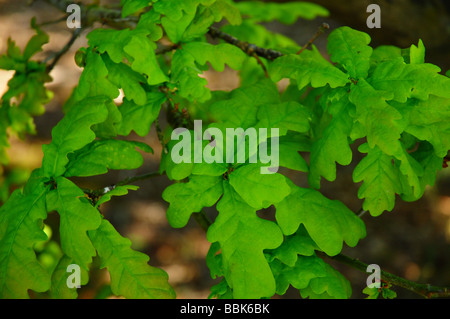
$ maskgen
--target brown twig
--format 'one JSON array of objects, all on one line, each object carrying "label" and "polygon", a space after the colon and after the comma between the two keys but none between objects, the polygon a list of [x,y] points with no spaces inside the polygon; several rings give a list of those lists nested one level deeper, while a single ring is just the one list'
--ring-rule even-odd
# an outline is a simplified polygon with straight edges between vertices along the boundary
[{"label": "brown twig", "polygon": [[208,33],[214,38],[219,38],[229,43],[238,47],[248,55],[253,57],[255,54],[259,57],[261,57],[272,61],[284,54],[280,52],[270,49],[262,48],[255,45],[238,39],[228,34],[223,32],[219,29],[215,27],[210,27]]},{"label": "brown twig", "polygon": [[328,24],[327,23],[323,23],[319,28],[318,30],[312,38],[297,52],[297,55],[301,54],[304,50],[308,48],[317,38],[327,30],[330,28]]},{"label": "brown twig", "polygon": [[59,60],[70,48],[81,33],[82,32],[82,28],[77,28],[72,34],[71,38],[69,40],[63,48],[54,54],[46,58],[43,62],[46,63],[52,59],[54,60],[47,66],[47,72],[49,72],[54,68],[56,64]]},{"label": "brown twig", "polygon": [[[406,289],[426,298],[435,298],[450,297],[450,287],[441,287],[435,286],[428,284],[422,284],[411,281],[400,277],[385,271],[381,270],[381,279],[393,285]],[[331,257],[325,254],[320,252],[318,254],[347,265],[362,272],[366,273],[368,265],[362,262],[357,259],[352,258],[345,255],[341,254]]]}]

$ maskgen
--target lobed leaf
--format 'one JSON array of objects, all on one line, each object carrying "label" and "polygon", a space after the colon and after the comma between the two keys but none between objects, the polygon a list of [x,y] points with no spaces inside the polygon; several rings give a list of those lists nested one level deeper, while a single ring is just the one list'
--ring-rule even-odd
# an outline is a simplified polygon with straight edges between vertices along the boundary
[{"label": "lobed leaf", "polygon": [[331,256],[337,255],[342,250],[343,242],[346,242],[349,246],[354,247],[358,243],[359,239],[364,238],[366,234],[364,223],[340,201],[328,199],[316,190],[301,188],[290,182],[291,188],[291,192],[285,199],[280,202],[275,204],[276,210],[276,217],[278,224],[285,235],[290,235],[296,232],[302,223],[310,236],[321,250]]},{"label": "lobed leaf", "polygon": [[282,233],[275,223],[259,218],[256,214],[256,210],[247,204],[228,182],[223,182],[224,195],[217,205],[219,214],[215,221],[208,229],[207,237],[210,242],[219,242],[221,251],[224,275],[227,283],[232,289],[234,298],[253,298],[270,297],[275,293],[275,281],[267,261],[264,255],[264,249],[274,249],[282,243]]},{"label": "lobed leaf", "polygon": [[33,248],[36,243],[47,239],[47,236],[42,229],[42,221],[47,217],[47,213],[45,203],[45,197],[49,188],[41,183],[30,191],[15,190],[8,200],[0,209],[0,298],[5,299],[15,298],[20,299],[29,298],[28,290],[32,290],[38,292],[46,292],[50,287],[50,275],[38,261],[35,252]]},{"label": "lobed leaf", "polygon": [[129,170],[139,168],[143,163],[143,158],[141,154],[135,147],[139,147],[146,151],[152,151],[150,147],[145,144],[131,141],[108,139],[106,140],[95,140],[81,149],[69,155],[69,161],[64,176],[68,177],[75,176],[92,176],[106,173],[110,170]]},{"label": "lobed leaf", "polygon": [[314,88],[322,87],[328,84],[332,88],[344,86],[349,82],[349,76],[334,66],[322,57],[319,51],[313,46],[313,50],[305,50],[300,55],[290,54],[279,57],[269,65],[269,73],[272,80],[276,82],[284,78],[288,78],[297,81],[298,89],[300,90],[310,84]]},{"label": "lobed leaf", "polygon": [[370,212],[372,216],[377,216],[386,211],[390,211],[394,208],[396,195],[402,192],[399,182],[400,173],[397,167],[393,165],[391,156],[385,154],[378,147],[370,149],[366,143],[359,147],[359,151],[368,154],[358,163],[353,172],[353,179],[355,183],[364,181],[358,191],[358,198],[364,198],[363,209]]},{"label": "lobed leaf", "polygon": [[243,15],[249,16],[249,17],[256,22],[267,22],[275,20],[285,24],[292,24],[300,18],[311,20],[319,16],[328,16],[329,14],[328,10],[321,6],[313,3],[304,2],[300,1],[283,3],[251,1],[244,1],[236,3],[236,5]]},{"label": "lobed leaf", "polygon": [[89,238],[87,232],[99,228],[101,221],[101,216],[97,209],[92,206],[81,189],[68,179],[60,176],[55,179],[56,185],[56,189],[51,191],[47,197],[47,206],[49,211],[56,210],[60,216],[60,228],[61,247],[64,253],[82,268],[87,270],[93,258],[97,253]]},{"label": "lobed leaf", "polygon": [[187,223],[192,213],[199,212],[204,207],[209,207],[215,204],[222,194],[222,177],[191,175],[188,183],[176,183],[171,185],[164,190],[162,197],[164,200],[170,203],[167,213],[168,220],[172,227],[177,228],[184,227]]},{"label": "lobed leaf", "polygon": [[334,30],[330,34],[328,38],[327,48],[331,61],[338,63],[343,66],[352,79],[367,78],[370,65],[370,59],[373,50],[369,45],[371,39],[368,34],[353,29],[345,26]]},{"label": "lobed leaf", "polygon": [[329,181],[334,181],[336,178],[336,163],[343,165],[349,165],[352,159],[352,151],[349,145],[349,138],[353,125],[351,113],[354,107],[346,98],[336,101],[330,105],[333,115],[330,122],[323,130],[317,140],[313,141],[311,148],[310,161],[310,165],[308,177],[308,181],[310,186],[317,189],[320,188],[320,181],[322,176]]},{"label": "lobed leaf", "polygon": [[69,161],[68,154],[80,149],[91,142],[96,138],[95,134],[91,129],[92,125],[105,121],[108,115],[108,111],[106,107],[106,103],[113,103],[108,99],[99,95],[99,97],[89,98],[78,102],[52,130],[52,139],[51,143],[43,146],[44,157],[42,164],[43,173],[47,176],[61,176],[65,171]]},{"label": "lobed leaf", "polygon": [[248,205],[258,210],[264,208],[266,208],[273,204],[281,202],[286,196],[288,196],[291,190],[284,176],[278,173],[272,174],[261,174],[261,165],[257,164],[246,164],[237,168],[228,175],[229,183]]},{"label": "lobed leaf", "polygon": [[422,100],[427,100],[431,94],[433,95],[445,98],[450,98],[450,79],[440,74],[441,69],[433,64],[406,64],[402,58],[385,61],[377,65],[368,81],[377,90],[391,92],[394,100],[402,103],[406,102],[408,98],[416,98]]},{"label": "lobed leaf", "polygon": [[107,220],[103,219],[98,229],[89,232],[89,236],[98,253],[101,263],[101,268],[107,268],[111,277],[111,288],[113,293],[118,296],[133,299],[160,299],[175,298],[175,292],[168,282],[168,275],[161,269],[153,267],[148,264],[149,257],[142,253],[131,249],[131,244],[130,240],[121,236]]}]

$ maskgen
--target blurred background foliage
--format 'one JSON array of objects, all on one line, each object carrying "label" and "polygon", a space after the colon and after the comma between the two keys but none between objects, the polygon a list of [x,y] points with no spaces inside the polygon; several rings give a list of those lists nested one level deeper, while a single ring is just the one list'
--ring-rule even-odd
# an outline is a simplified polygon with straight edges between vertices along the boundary
[{"label": "blurred background foliage", "polygon": [[[375,218],[367,214],[363,216],[367,229],[367,237],[354,248],[344,248],[343,253],[369,263],[378,264],[384,270],[414,281],[450,287],[450,169],[445,169],[439,175],[435,186],[429,188],[421,200],[408,204],[397,199],[395,210]],[[122,197],[117,197],[101,207],[101,211],[113,224],[120,233],[132,240],[134,248],[149,255],[151,264],[167,271],[178,298],[206,298],[210,293],[209,288],[218,281],[211,279],[205,263],[205,257],[209,247],[204,231],[192,220],[184,229],[173,229],[168,225],[165,214],[168,204],[161,199],[162,191],[171,183],[164,175],[136,183],[141,188]],[[333,29],[343,24],[365,32],[372,36],[372,46],[392,44],[401,47],[408,47],[422,39],[427,50],[426,61],[437,65],[445,72],[450,69],[450,2],[446,0],[427,1],[423,0],[315,0],[310,2],[322,5],[330,11],[330,16],[309,21],[300,20],[289,26],[274,22],[264,24],[268,29],[288,36],[300,45],[305,44],[324,21]],[[46,87],[55,93],[53,99],[46,106],[45,114],[35,118],[37,134],[21,139],[11,136],[8,152],[10,164],[5,167],[0,182],[0,202],[5,199],[10,188],[23,183],[33,169],[40,166],[42,158],[41,144],[50,143],[52,127],[63,117],[62,107],[78,80],[82,70],[75,64],[74,55],[77,49],[87,45],[85,36],[89,30],[85,30],[51,72],[53,80]],[[50,41],[38,55],[37,59],[44,59],[64,46],[72,34],[64,22],[44,24],[64,16],[61,12],[41,0],[0,0],[0,55],[7,49],[7,40],[10,36],[21,49],[35,32],[30,28],[30,18],[35,17],[49,35]],[[112,184],[129,176],[158,171],[161,148],[153,126],[151,133],[145,139],[133,134],[129,137],[148,143],[155,150],[154,154],[143,154],[146,163],[138,170],[129,172],[113,172],[94,178],[75,180],[82,187],[96,189]],[[360,209],[362,202],[356,196],[359,185],[352,183],[353,163],[347,167],[339,167],[337,180],[332,183],[323,181],[322,192],[331,199],[339,199],[355,212]],[[61,254],[58,244],[58,214],[51,214],[46,222],[51,240],[36,247],[42,262],[52,268]],[[110,295],[107,271],[101,270],[93,273],[89,284],[81,288],[79,298],[102,298]],[[214,90],[230,90],[239,86],[239,79],[234,71],[227,69],[221,73],[206,71],[204,75],[208,80],[210,88]],[[367,274],[361,273],[344,265],[331,263],[352,282],[353,298],[364,298],[362,291],[366,284]],[[371,2],[381,6],[381,29],[367,29],[366,22],[368,15],[366,9]],[[0,70],[0,95],[6,91],[8,81],[14,73]],[[326,57],[326,36],[321,36],[314,43]],[[394,287],[399,298],[420,298],[405,290]],[[285,298],[299,298],[295,291],[286,293]],[[120,1],[102,1],[101,5],[117,5]],[[353,164],[361,160],[356,152]],[[215,215],[214,211],[209,209],[208,214]],[[299,178],[306,182],[306,175]],[[268,208],[267,215],[274,213]]]}]

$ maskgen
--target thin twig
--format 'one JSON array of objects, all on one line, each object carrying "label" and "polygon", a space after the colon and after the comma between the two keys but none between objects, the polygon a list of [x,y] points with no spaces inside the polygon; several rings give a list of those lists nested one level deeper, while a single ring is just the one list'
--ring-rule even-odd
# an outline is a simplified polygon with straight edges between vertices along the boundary
[{"label": "thin twig", "polygon": [[[450,287],[441,287],[435,286],[428,284],[422,284],[411,281],[400,277],[385,271],[381,270],[381,279],[393,285],[401,287],[406,289],[426,298],[431,298],[450,297]],[[353,268],[365,273],[367,269],[368,265],[356,259],[349,257],[345,255],[341,254],[331,257],[321,252],[318,252],[319,255],[327,257],[350,266]]]},{"label": "thin twig", "polygon": [[297,55],[301,54],[304,50],[308,48],[317,38],[327,30],[330,28],[328,24],[326,23],[322,23],[318,30],[312,38],[297,52]]},{"label": "thin twig", "polygon": [[119,186],[122,186],[130,184],[147,179],[159,176],[161,176],[162,175],[158,172],[152,172],[141,175],[133,176],[134,177],[129,177],[112,185],[95,190],[89,189],[82,189],[84,193],[90,196],[95,197],[99,197],[104,195],[111,190]]},{"label": "thin twig", "polygon": [[82,28],[77,28],[72,34],[71,38],[69,40],[63,48],[54,54],[46,58],[43,62],[46,63],[52,59],[54,60],[47,66],[47,72],[49,72],[54,68],[56,64],[59,60],[70,48],[81,33],[82,32]]},{"label": "thin twig", "polygon": [[255,45],[238,39],[228,34],[223,32],[219,29],[215,27],[210,27],[208,33],[214,38],[219,38],[229,43],[238,47],[248,55],[251,56],[256,55],[272,61],[284,54],[280,52],[270,49],[262,48]]}]

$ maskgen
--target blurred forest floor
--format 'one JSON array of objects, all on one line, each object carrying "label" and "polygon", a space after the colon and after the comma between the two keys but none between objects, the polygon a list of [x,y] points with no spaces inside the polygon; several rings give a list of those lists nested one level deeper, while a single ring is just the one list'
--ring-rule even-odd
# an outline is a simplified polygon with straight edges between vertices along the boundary
[{"label": "blurred forest floor", "polygon": [[[367,229],[367,237],[361,241],[356,248],[344,248],[343,253],[370,264],[374,263],[380,265],[381,269],[417,282],[450,287],[450,169],[445,169],[438,177],[436,186],[429,188],[422,199],[413,203],[407,203],[397,200],[395,210],[375,218],[367,214],[363,216]],[[173,229],[168,225],[165,214],[168,204],[161,199],[162,192],[171,182],[164,176],[136,183],[141,188],[126,196],[113,198],[110,202],[102,206],[101,211],[116,227],[119,232],[132,240],[134,248],[150,255],[150,264],[166,269],[179,298],[207,298],[210,287],[219,281],[211,279],[205,263],[205,257],[209,247],[204,231],[192,221],[183,229]],[[332,1],[320,0],[311,2],[320,3],[331,11],[330,18],[310,21],[300,21],[289,27],[274,22],[267,25],[269,29],[280,32],[292,38],[301,45],[308,41],[323,21],[327,22],[332,29],[342,25],[347,25],[370,34],[373,40],[372,45],[391,44],[406,48],[422,39],[427,49],[426,60],[441,67],[444,72],[450,68],[450,10],[439,1]],[[47,87],[54,92],[54,98],[46,107],[46,114],[35,119],[38,134],[23,141],[12,138],[9,152],[12,167],[35,168],[40,166],[42,158],[41,144],[50,142],[51,130],[62,117],[61,107],[78,81],[82,70],[74,62],[74,53],[79,47],[86,46],[86,30],[52,71],[53,81]],[[30,24],[31,17],[36,16],[39,23],[54,20],[63,16],[59,11],[39,0],[27,7],[28,0],[0,0],[0,54],[5,53],[8,36],[12,38],[22,49],[33,34]],[[145,163],[139,170],[127,172],[111,172],[103,176],[75,181],[81,186],[94,189],[109,185],[130,176],[156,171],[159,164],[161,148],[153,128],[146,139],[135,136],[131,138],[144,141],[153,148],[155,154],[144,154]],[[362,202],[356,196],[358,188],[352,181],[353,164],[346,167],[339,167],[337,180],[332,183],[323,181],[322,192],[331,199],[339,199],[355,212],[360,209]],[[39,57],[44,58],[65,45],[71,34],[64,22],[45,26],[44,30],[49,33],[50,40]],[[235,72],[227,70],[223,73],[205,72],[211,89],[231,90],[239,85]],[[367,275],[342,264],[331,263],[353,283],[353,298],[363,298],[362,290],[365,286]],[[108,275],[104,270],[92,275],[91,282],[80,290],[80,298],[92,298],[96,296],[100,288],[108,283]],[[379,3],[382,8],[382,28],[378,30],[369,29],[364,25],[368,14],[365,9],[368,3]],[[12,73],[0,70],[0,95],[4,92]],[[418,298],[418,296],[401,288],[393,287],[399,298]],[[314,43],[326,56],[326,36],[322,36]],[[299,298],[298,293],[289,290],[283,298]],[[51,214],[48,223],[57,225],[57,214]],[[297,183],[304,183],[307,176],[301,176]],[[354,164],[360,159],[355,152]],[[273,214],[270,209],[264,213]]]}]

